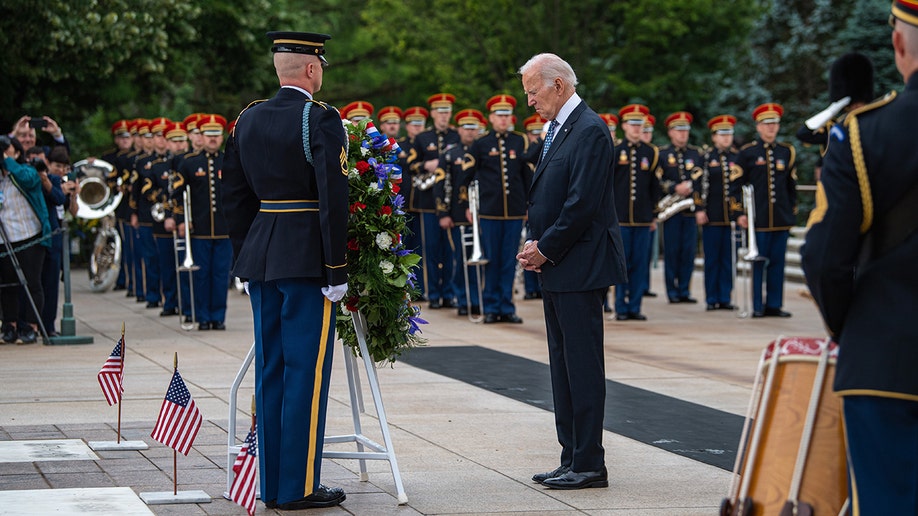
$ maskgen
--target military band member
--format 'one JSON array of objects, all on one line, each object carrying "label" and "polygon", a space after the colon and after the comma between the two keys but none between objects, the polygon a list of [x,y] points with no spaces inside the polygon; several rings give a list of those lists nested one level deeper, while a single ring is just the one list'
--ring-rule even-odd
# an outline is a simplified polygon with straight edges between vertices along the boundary
[{"label": "military band member", "polygon": [[401,126],[402,113],[401,109],[396,106],[387,106],[382,108],[377,112],[376,119],[378,123],[380,131],[384,136],[398,140]]},{"label": "military band member", "polygon": [[737,152],[733,145],[733,138],[736,118],[728,114],[713,117],[708,123],[714,147],[706,151],[704,158],[704,175],[702,180],[701,205],[696,208],[696,222],[701,227],[704,261],[704,270],[706,310],[732,310],[731,301],[733,273],[733,236],[730,224],[731,204],[736,201],[731,196],[730,182],[740,174],[736,167]]},{"label": "military band member", "polygon": [[[660,148],[659,177],[663,195],[674,195],[681,199],[693,199],[700,204],[700,190],[694,184],[700,180],[703,173],[701,155],[698,148],[688,144],[689,134],[693,117],[689,112],[679,111],[668,116],[665,121],[670,143]],[[665,284],[669,303],[698,303],[690,294],[691,279],[694,268],[694,261],[697,248],[697,227],[694,212],[694,206],[675,214],[663,222],[664,264]]]},{"label": "military band member", "polygon": [[413,250],[423,258],[418,264],[416,270],[416,275],[419,279],[415,285],[418,291],[420,301],[426,300],[426,270],[424,264],[424,253],[421,238],[421,214],[413,209],[410,202],[414,194],[413,183],[412,179],[413,175],[409,167],[409,161],[416,159],[417,151],[414,147],[415,138],[423,131],[429,114],[426,108],[419,106],[408,107],[404,112],[405,126],[405,136],[398,140],[401,149],[398,158],[398,163],[403,172],[403,179],[399,187],[401,196],[409,201],[405,203],[407,233],[402,237],[406,248]]},{"label": "military band member", "polygon": [[[777,103],[767,103],[754,108],[753,115],[758,137],[740,149],[737,162],[741,175],[733,185],[736,199],[742,199],[737,190],[743,185],[752,185],[754,189],[754,221],[756,242],[760,259],[753,263],[753,317],[791,317],[790,313],[782,310],[783,298],[786,248],[790,228],[796,225],[797,198],[796,151],[793,145],[776,141],[784,108]],[[744,211],[737,218],[737,225],[746,229],[748,222]],[[762,287],[763,275],[765,279],[765,296],[763,304]]]},{"label": "military band member", "polygon": [[615,286],[615,311],[617,320],[647,320],[641,312],[642,299],[647,288],[646,282],[650,245],[650,229],[655,220],[655,210],[660,194],[659,180],[656,175],[658,164],[658,150],[655,146],[642,142],[640,138],[649,109],[645,105],[633,104],[620,109],[619,115],[623,125],[625,139],[615,147],[613,173],[615,204],[621,230],[627,268],[627,281]]},{"label": "military band member", "polygon": [[348,120],[353,123],[359,122],[372,116],[374,109],[373,105],[366,101],[358,100],[345,105],[340,111],[341,118],[344,120]]},{"label": "military band member", "polygon": [[[524,126],[527,138],[532,149],[541,148],[546,121],[537,113],[535,113],[524,120]],[[537,299],[541,299],[542,295],[541,286],[539,282],[538,273],[530,270],[524,270],[523,273],[525,291],[524,296],[524,300]]]},{"label": "military band member", "polygon": [[347,137],[337,109],[313,99],[323,83],[325,43],[331,36],[310,33],[272,32],[274,64],[281,87],[272,99],[253,103],[238,116],[236,126],[225,147],[223,183],[225,213],[235,254],[235,275],[248,281],[255,329],[255,388],[258,419],[258,453],[261,497],[269,509],[294,510],[335,506],[347,498],[341,488],[330,488],[320,483],[329,383],[332,365],[336,304],[347,292],[347,226],[348,220]]},{"label": "military band member", "polygon": [[[657,297],[656,293],[650,290],[651,281],[650,270],[657,267],[659,252],[659,241],[657,229],[658,223],[655,219],[650,228],[650,248],[648,252],[649,264],[647,270],[646,281],[647,289],[644,294],[644,297]],[[653,137],[656,120],[655,115],[649,114],[645,117],[645,121],[640,138],[643,143],[653,145]]]},{"label": "military band member", "polygon": [[153,221],[153,206],[161,201],[162,189],[159,183],[161,173],[166,169],[167,176],[169,165],[168,144],[163,134],[166,123],[165,118],[156,118],[139,127],[145,152],[136,159],[134,163],[132,190],[132,206],[131,223],[137,232],[137,245],[135,251],[139,249],[141,263],[137,268],[142,271],[141,290],[136,292],[138,302],[146,301],[147,309],[160,307],[162,299],[160,271],[158,254],[154,231],[158,234],[164,234],[165,230],[161,222]]},{"label": "military band member", "polygon": [[[110,177],[105,179],[113,195],[121,190],[122,174],[121,164],[132,151],[131,123],[127,120],[119,120],[113,124],[111,130],[116,148],[104,155],[100,158],[113,166],[113,171]],[[115,209],[116,219],[122,244],[121,262],[118,275],[113,290],[132,290],[132,284],[128,265],[134,257],[127,252],[130,242],[121,224],[123,220],[123,215],[128,209],[128,198],[125,194]]]},{"label": "military band member", "polygon": [[189,151],[190,147],[187,130],[182,122],[173,122],[173,123],[166,132],[166,137],[169,142],[170,147],[170,151],[176,158],[180,157]]},{"label": "military band member", "polygon": [[652,144],[653,137],[655,124],[656,120],[654,115],[648,114],[645,120],[642,131],[641,137],[641,141],[647,144]]},{"label": "military band member", "polygon": [[622,140],[619,140],[616,135],[616,131],[619,124],[619,118],[616,114],[608,113],[600,113],[599,115],[602,120],[606,123],[609,129],[614,144],[618,145],[622,143]]},{"label": "military band member", "polygon": [[[198,127],[201,132],[203,145],[200,151],[187,153],[177,165],[172,197],[178,235],[190,243],[194,264],[200,268],[190,275],[194,284],[194,320],[198,322],[198,330],[224,330],[226,313],[229,273],[232,263],[232,249],[224,216],[221,175],[224,155],[221,150],[226,119],[219,115],[207,115],[198,119]],[[191,230],[189,235],[188,217],[184,210],[186,186],[191,186]],[[189,299],[191,295],[183,281],[182,299]]]},{"label": "military band member", "polygon": [[[483,113],[473,109],[467,109],[458,112],[455,117],[461,144],[449,148],[442,155],[440,168],[443,172],[443,180],[436,183],[433,188],[436,199],[437,214],[441,228],[449,233],[454,252],[454,266],[455,270],[453,284],[458,306],[458,316],[469,315],[469,305],[474,316],[482,312],[479,301],[479,281],[476,268],[469,265],[464,273],[465,261],[463,257],[471,257],[471,250],[466,250],[463,245],[462,231],[471,231],[470,226],[467,156],[481,129],[487,125]],[[467,298],[465,286],[468,277],[469,293]]]},{"label": "military band member", "polygon": [[202,136],[198,128],[197,123],[198,118],[204,114],[202,113],[195,113],[188,116],[182,121],[188,134],[191,150],[192,151],[199,151],[202,147],[203,143]]},{"label": "military band member", "polygon": [[174,146],[169,138],[170,134],[174,137],[177,131],[173,122],[165,118],[156,118],[150,128],[154,135],[154,147],[158,158],[151,163],[150,175],[153,179],[155,200],[154,205],[158,206],[162,218],[153,220],[153,236],[159,275],[162,309],[160,317],[177,315],[179,311],[173,234],[171,227],[167,227],[167,219],[171,215],[169,193],[172,180],[173,162],[175,157],[171,150]]},{"label": "military band member", "polygon": [[436,214],[436,206],[432,186],[439,179],[436,173],[442,153],[451,146],[459,145],[459,134],[449,126],[455,96],[448,93],[439,93],[427,98],[434,127],[417,135],[414,144],[415,153],[409,157],[409,166],[412,183],[411,195],[408,199],[409,208],[420,215],[420,232],[423,250],[425,292],[431,309],[455,307],[453,285],[452,251],[446,233],[441,229]]},{"label": "military band member", "polygon": [[468,166],[471,180],[477,180],[479,185],[479,222],[483,252],[490,262],[484,267],[485,281],[483,295],[485,319],[486,324],[501,322],[522,323],[522,319],[517,315],[513,301],[513,286],[523,222],[526,217],[529,187],[531,183],[533,168],[529,165],[537,160],[539,152],[531,152],[528,139],[521,134],[510,130],[512,112],[517,102],[513,96],[501,94],[490,98],[487,103],[492,130],[474,143],[469,153]]}]

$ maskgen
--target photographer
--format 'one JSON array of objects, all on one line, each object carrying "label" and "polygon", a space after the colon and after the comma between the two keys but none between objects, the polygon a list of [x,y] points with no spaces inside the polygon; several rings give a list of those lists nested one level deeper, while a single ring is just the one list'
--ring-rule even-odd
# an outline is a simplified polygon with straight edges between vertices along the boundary
[{"label": "photographer", "polygon": [[[23,147],[15,138],[0,137],[0,150],[3,154],[3,165],[0,171],[0,194],[2,198],[0,205],[0,224],[2,228],[0,238],[7,239],[12,249],[23,248],[15,253],[36,306],[43,306],[44,297],[41,285],[41,271],[46,253],[51,244],[49,237],[51,233],[47,208],[43,194],[41,177],[34,167],[25,163]],[[19,314],[19,278],[11,256],[3,256],[0,260],[0,284],[9,285],[0,289],[0,305],[5,318],[2,330],[2,341],[10,343],[20,340],[24,344],[37,342],[38,315],[30,310],[24,315],[28,326],[20,327],[15,320],[15,314]]]},{"label": "photographer", "polygon": [[[57,122],[48,116],[36,117],[31,117],[27,115],[23,115],[16,123],[8,136],[17,139],[24,149],[29,149],[38,144],[43,150],[46,155],[50,154],[51,148],[58,145],[64,145],[69,155],[70,149],[70,144],[65,138],[61,129]],[[50,135],[55,143],[52,146],[40,145],[37,139],[36,129],[40,129]]]}]

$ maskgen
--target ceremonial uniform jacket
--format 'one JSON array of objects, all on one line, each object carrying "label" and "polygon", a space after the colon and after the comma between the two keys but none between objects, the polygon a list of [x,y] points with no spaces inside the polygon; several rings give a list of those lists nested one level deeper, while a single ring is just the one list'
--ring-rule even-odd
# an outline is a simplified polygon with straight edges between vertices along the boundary
[{"label": "ceremonial uniform jacket", "polygon": [[111,191],[111,195],[116,195],[120,190],[123,194],[115,211],[116,218],[121,219],[129,218],[130,214],[129,199],[129,194],[126,187],[122,189],[122,185],[128,185],[127,181],[122,177],[124,163],[128,155],[134,151],[129,150],[123,150],[113,149],[100,158],[112,165],[113,170],[105,179],[106,183]]},{"label": "ceremonial uniform jacket", "polygon": [[918,326],[913,322],[918,303],[918,233],[914,232],[886,253],[878,254],[865,243],[876,241],[890,227],[913,224],[914,220],[890,217],[890,211],[918,182],[918,155],[915,151],[915,136],[918,132],[918,72],[911,76],[902,92],[853,111],[843,125],[832,129],[816,198],[818,203],[811,214],[805,243],[801,253],[807,283],[819,307],[829,332],[839,344],[834,387],[841,395],[888,396],[918,402]]},{"label": "ceremonial uniform jacket", "polygon": [[152,208],[155,203],[165,201],[167,184],[160,179],[165,172],[168,181],[168,174],[171,170],[171,156],[154,154],[144,154],[135,161],[133,177],[137,177],[132,184],[132,212],[137,215],[140,226],[152,226],[155,234],[165,234],[163,222],[156,223],[152,216]]},{"label": "ceremonial uniform jacket", "polygon": [[471,146],[460,144],[447,149],[441,158],[438,172],[443,171],[442,180],[436,182],[433,187],[437,208],[436,212],[438,218],[449,216],[456,225],[469,225],[465,212],[469,208],[468,179],[467,154]]},{"label": "ceremonial uniform jacket", "polygon": [[[227,141],[223,166],[223,195],[224,213],[234,249],[234,275],[243,279],[267,281],[289,278],[316,278],[324,280],[331,286],[347,282],[348,164],[345,133],[338,111],[324,103],[313,101],[297,89],[282,87],[272,99],[252,105],[240,114],[232,134]],[[306,102],[311,103],[308,124],[308,145],[311,161],[305,153],[303,113]]]},{"label": "ceremonial uniform jacket", "polygon": [[187,186],[191,186],[192,238],[216,239],[229,238],[224,216],[222,188],[222,173],[224,153],[220,151],[211,154],[202,150],[184,154],[181,158],[177,158],[174,174],[171,202],[176,224],[185,223],[187,219],[184,209],[184,198]]},{"label": "ceremonial uniform jacket", "polygon": [[[696,206],[701,205],[701,181],[703,174],[702,156],[698,147],[689,144],[684,148],[676,148],[671,144],[659,147],[659,167],[657,172],[663,195],[675,194],[675,186],[686,180],[693,181],[693,198]],[[694,216],[691,209],[680,212],[684,216]]]},{"label": "ceremonial uniform jacket", "polygon": [[731,213],[737,210],[734,194],[730,187],[732,181],[738,178],[741,172],[736,166],[737,152],[733,147],[723,151],[713,148],[707,150],[704,156],[704,173],[702,177],[701,192],[701,204],[699,208],[705,211],[711,226],[730,226]]},{"label": "ceremonial uniform jacket", "polygon": [[539,157],[529,152],[529,140],[520,133],[512,132],[501,134],[491,131],[473,143],[468,155],[469,181],[477,180],[479,184],[479,217],[486,219],[506,220],[526,218],[528,191],[531,184],[533,170],[530,164]]},{"label": "ceremonial uniform jacket", "polygon": [[412,156],[416,156],[417,152],[414,148],[414,142],[406,136],[398,140],[400,150],[398,156],[398,164],[402,171],[402,181],[399,185],[399,192],[406,201],[405,206],[405,211],[415,211],[410,208],[410,200],[412,197],[414,189],[412,183],[413,174],[410,169],[409,162],[412,158]]},{"label": "ceremonial uniform jacket", "polygon": [[[740,187],[750,183],[754,189],[755,215],[755,231],[771,231],[788,230],[796,224],[797,201],[796,196],[796,171],[795,148],[791,145],[780,142],[766,144],[758,140],[754,140],[740,149],[737,159],[739,175],[732,185],[735,198],[741,202],[742,198]],[[734,212],[737,217],[744,212]]]},{"label": "ceremonial uniform jacket", "polygon": [[416,135],[412,151],[409,155],[408,162],[411,178],[414,183],[408,198],[408,206],[411,212],[435,213],[436,209],[435,197],[432,190],[433,182],[423,190],[417,186],[430,176],[424,169],[423,163],[434,158],[439,160],[443,151],[450,145],[458,145],[460,142],[459,133],[451,128],[438,133],[434,128]]},{"label": "ceremonial uniform jacket", "polygon": [[654,212],[662,190],[656,173],[658,166],[658,149],[654,146],[642,142],[632,143],[626,141],[616,146],[614,154],[613,175],[615,203],[619,224],[626,227],[635,226],[651,226],[655,219]]}]

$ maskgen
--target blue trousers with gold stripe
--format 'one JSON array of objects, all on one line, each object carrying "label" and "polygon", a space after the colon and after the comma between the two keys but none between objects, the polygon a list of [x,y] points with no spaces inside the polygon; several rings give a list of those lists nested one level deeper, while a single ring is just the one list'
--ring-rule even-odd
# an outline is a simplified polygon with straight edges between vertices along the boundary
[{"label": "blue trousers with gold stripe", "polygon": [[327,400],[333,353],[335,306],[322,295],[321,289],[327,283],[318,279],[293,278],[266,282],[252,281],[249,286],[254,321],[256,370],[255,381],[260,482],[262,499],[282,504],[300,499],[312,493],[319,484],[324,437]]}]

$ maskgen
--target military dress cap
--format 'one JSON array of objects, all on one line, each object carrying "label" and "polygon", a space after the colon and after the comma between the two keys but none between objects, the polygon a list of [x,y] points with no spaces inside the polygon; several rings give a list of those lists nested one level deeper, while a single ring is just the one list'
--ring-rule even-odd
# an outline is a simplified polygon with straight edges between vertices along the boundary
[{"label": "military dress cap", "polygon": [[598,115],[605,122],[610,129],[615,129],[618,125],[619,121],[619,117],[617,115],[610,113],[602,113]]},{"label": "military dress cap", "polygon": [[407,123],[413,125],[423,125],[425,124],[429,114],[426,108],[418,106],[408,108],[404,112],[404,117]]},{"label": "military dress cap", "polygon": [[150,127],[151,121],[146,119],[135,119],[136,125],[136,134],[147,137],[152,137],[152,133],[150,131]]},{"label": "military dress cap", "polygon": [[646,118],[649,114],[649,109],[647,106],[640,104],[631,104],[624,107],[619,110],[619,117],[623,124],[632,125],[644,125]]},{"label": "military dress cap", "polygon": [[330,35],[324,34],[301,32],[268,32],[267,37],[272,40],[272,52],[308,54],[317,56],[324,63],[328,63],[324,57],[325,51],[325,41],[331,39]]},{"label": "military dress cap", "polygon": [[653,132],[656,120],[655,116],[648,114],[643,125],[642,132],[649,133]]},{"label": "military dress cap", "polygon": [[455,118],[456,123],[460,128],[469,129],[479,129],[487,124],[484,116],[480,111],[473,109],[466,109],[456,113]]},{"label": "military dress cap", "polygon": [[218,136],[222,135],[226,127],[227,123],[226,119],[223,116],[215,114],[210,114],[198,119],[198,128],[205,136]]},{"label": "military dress cap", "polygon": [[429,97],[427,102],[432,111],[451,111],[453,103],[455,102],[455,95],[448,93],[438,93]]},{"label": "military dress cap", "polygon": [[341,118],[356,122],[368,118],[370,118],[374,110],[373,105],[365,101],[360,100],[349,103],[340,110]]},{"label": "military dress cap", "polygon": [[184,118],[183,123],[187,131],[191,133],[196,133],[200,132],[197,126],[197,122],[199,118],[204,115],[201,113],[194,113]]},{"label": "military dress cap", "polygon": [[164,134],[167,139],[174,141],[187,141],[187,132],[183,122],[179,122],[175,121],[170,123],[167,127]]},{"label": "military dress cap", "polygon": [[896,0],[892,3],[891,12],[891,16],[904,22],[914,26],[918,26],[918,0]]},{"label": "military dress cap", "polygon": [[532,133],[541,133],[543,129],[544,125],[547,121],[543,118],[537,113],[536,113],[529,117],[524,120],[524,127],[527,132]]},{"label": "military dress cap", "polygon": [[773,103],[766,103],[760,105],[753,110],[752,116],[756,123],[779,123],[784,111],[783,107],[779,104]]},{"label": "military dress cap", "polygon": [[511,115],[518,101],[513,96],[504,94],[493,95],[487,102],[486,107],[490,113],[500,115]]},{"label": "military dress cap", "polygon": [[159,134],[164,133],[167,127],[172,121],[164,117],[159,117],[152,120],[150,126],[150,132],[154,134]]},{"label": "military dress cap", "polygon": [[665,120],[664,124],[668,129],[685,130],[690,130],[693,119],[692,115],[685,111],[679,111],[669,115]]},{"label": "military dress cap", "polygon": [[709,120],[707,124],[712,133],[717,134],[734,134],[734,127],[736,123],[736,119],[734,116],[727,114],[719,115]]},{"label": "military dress cap", "polygon": [[377,120],[381,123],[390,122],[400,122],[403,115],[401,109],[396,106],[387,106],[382,108],[378,111],[376,116]]},{"label": "military dress cap", "polygon": [[112,125],[111,130],[113,136],[130,136],[131,132],[130,123],[128,120],[119,120]]}]

